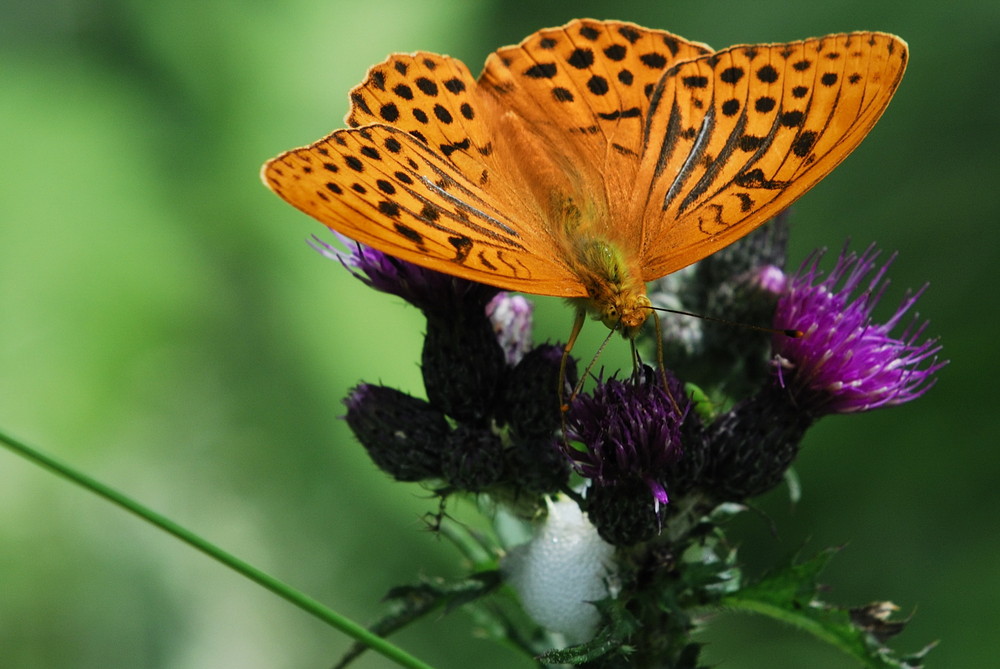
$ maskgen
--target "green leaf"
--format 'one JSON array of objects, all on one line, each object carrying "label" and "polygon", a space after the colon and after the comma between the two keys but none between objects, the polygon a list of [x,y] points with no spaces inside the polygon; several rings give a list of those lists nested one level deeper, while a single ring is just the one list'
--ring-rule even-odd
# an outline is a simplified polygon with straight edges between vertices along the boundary
[{"label": "green leaf", "polygon": [[716,418],[718,411],[718,406],[706,392],[700,387],[693,383],[688,382],[684,384],[684,389],[692,403],[692,408],[705,425],[711,424]]},{"label": "green leaf", "polygon": [[720,606],[729,610],[761,614],[796,627],[840,649],[870,669],[919,669],[925,656],[934,645],[929,645],[917,653],[901,657],[883,644],[885,640],[901,631],[907,621],[890,621],[889,616],[897,608],[889,602],[882,602],[855,609],[840,608],[820,601],[816,595],[820,589],[816,578],[838,549],[828,549],[807,561],[795,563],[721,599]]}]

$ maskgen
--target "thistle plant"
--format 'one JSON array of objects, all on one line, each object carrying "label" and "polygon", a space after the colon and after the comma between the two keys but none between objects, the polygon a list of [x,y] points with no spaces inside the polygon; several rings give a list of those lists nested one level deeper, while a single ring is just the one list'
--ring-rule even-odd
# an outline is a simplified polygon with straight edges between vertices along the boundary
[{"label": "thistle plant", "polygon": [[[924,336],[927,324],[911,311],[925,287],[906,295],[887,321],[876,321],[872,311],[884,296],[892,257],[883,262],[874,244],[859,254],[845,246],[830,270],[822,270],[823,251],[811,254],[793,274],[784,270],[788,226],[784,215],[738,243],[688,269],[657,282],[650,294],[653,305],[772,326],[768,334],[667,313],[661,318],[668,370],[637,363],[632,369],[592,373],[576,396],[577,364],[571,357],[561,376],[562,344],[533,343],[529,299],[424,269],[342,238],[343,249],[317,240],[315,247],[373,288],[402,297],[426,315],[422,368],[426,397],[415,397],[386,386],[361,383],[344,399],[347,422],[376,465],[398,481],[420,482],[440,497],[442,508],[461,496],[473,497],[496,531],[484,536],[438,515],[434,526],[468,555],[479,555],[466,580],[405,585],[391,591],[392,612],[374,628],[387,633],[442,605],[462,604],[494,622],[487,629],[543,663],[604,667],[702,668],[695,633],[720,609],[762,611],[834,642],[869,667],[919,667],[928,648],[903,657],[883,643],[904,624],[887,619],[894,605],[850,609],[824,603],[818,597],[816,575],[832,553],[775,568],[766,578],[750,579],[725,537],[725,521],[746,509],[747,502],[779,485],[789,474],[807,430],[824,415],[863,412],[913,401],[931,389],[943,364],[940,344]],[[640,341],[650,360],[655,341]],[[572,397],[563,414],[559,396]]]}]

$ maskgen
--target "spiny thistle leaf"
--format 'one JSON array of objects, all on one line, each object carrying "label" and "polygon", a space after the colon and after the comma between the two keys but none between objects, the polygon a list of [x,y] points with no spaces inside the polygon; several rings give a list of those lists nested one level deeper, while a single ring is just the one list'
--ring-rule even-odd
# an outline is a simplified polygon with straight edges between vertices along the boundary
[{"label": "spiny thistle leaf", "polygon": [[933,644],[914,654],[898,657],[894,651],[883,644],[885,640],[901,631],[907,621],[889,621],[888,617],[896,607],[888,602],[853,609],[841,608],[821,601],[816,597],[820,588],[816,578],[838,549],[827,549],[809,560],[792,564],[763,578],[758,582],[723,598],[720,603],[724,609],[761,614],[796,627],[840,649],[870,669],[920,669],[923,665],[923,658],[932,648]]}]

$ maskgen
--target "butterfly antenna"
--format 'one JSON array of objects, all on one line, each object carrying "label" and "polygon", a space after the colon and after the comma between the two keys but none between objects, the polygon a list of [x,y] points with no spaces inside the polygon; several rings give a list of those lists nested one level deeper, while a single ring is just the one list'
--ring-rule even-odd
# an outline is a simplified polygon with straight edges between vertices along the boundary
[{"label": "butterfly antenna", "polygon": [[[652,307],[651,305],[650,309],[656,311],[692,317],[708,321],[751,330],[772,334],[778,334],[793,338],[801,338],[805,335],[803,331],[796,329],[791,329],[775,328],[745,323],[707,315],[661,307]],[[662,339],[660,329],[659,319],[656,320],[657,329],[658,347],[659,352],[662,356]]]}]

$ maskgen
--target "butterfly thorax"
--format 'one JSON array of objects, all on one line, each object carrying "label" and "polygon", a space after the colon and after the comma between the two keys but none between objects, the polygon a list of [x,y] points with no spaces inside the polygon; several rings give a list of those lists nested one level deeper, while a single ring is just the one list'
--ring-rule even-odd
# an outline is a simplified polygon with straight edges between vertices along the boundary
[{"label": "butterfly thorax", "polygon": [[605,239],[591,238],[578,241],[575,254],[577,262],[574,268],[587,290],[588,296],[574,301],[611,329],[620,331],[624,337],[631,339],[636,335],[650,313],[651,302],[647,296],[645,285],[635,267],[631,267],[619,246]]}]

